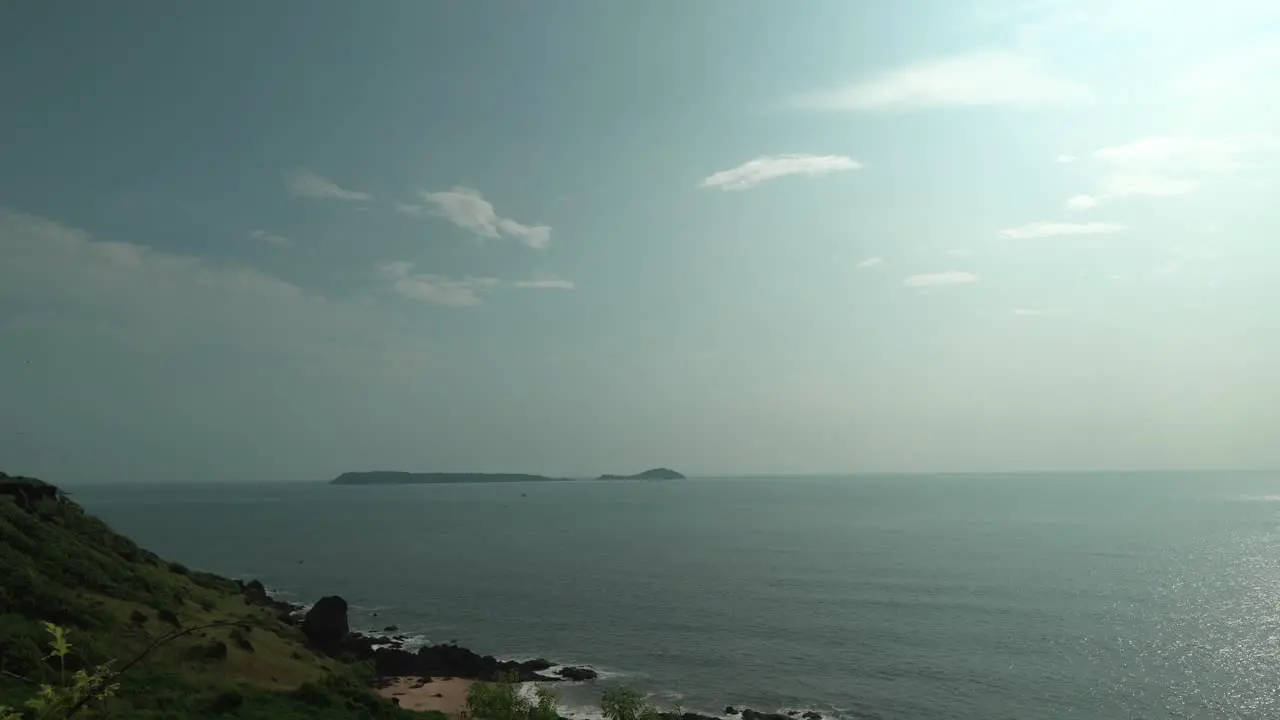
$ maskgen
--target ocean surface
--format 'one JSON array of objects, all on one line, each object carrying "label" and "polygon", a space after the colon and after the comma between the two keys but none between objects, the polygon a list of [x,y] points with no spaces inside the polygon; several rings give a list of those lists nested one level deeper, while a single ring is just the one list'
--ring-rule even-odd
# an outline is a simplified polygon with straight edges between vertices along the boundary
[{"label": "ocean surface", "polygon": [[451,641],[501,657],[587,664],[604,672],[596,684],[561,688],[570,713],[585,717],[602,687],[622,683],[644,691],[661,705],[718,714],[728,704],[764,710],[815,709],[840,719],[1280,718],[1280,474],[1197,473],[913,476],[703,479],[683,481],[360,487],[317,484],[255,484],[73,487],[74,498],[146,547],[196,568],[261,581],[291,600],[307,601],[337,593],[351,602],[357,629],[396,624],[421,641]]}]

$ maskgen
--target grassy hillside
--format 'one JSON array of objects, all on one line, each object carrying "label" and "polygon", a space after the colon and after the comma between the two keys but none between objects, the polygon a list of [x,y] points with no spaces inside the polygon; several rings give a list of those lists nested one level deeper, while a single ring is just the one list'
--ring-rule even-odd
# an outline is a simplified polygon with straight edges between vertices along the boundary
[{"label": "grassy hillside", "polygon": [[279,618],[279,609],[248,602],[239,583],[166,562],[117,533],[73,503],[52,498],[38,499],[0,495],[0,705],[20,706],[38,690],[38,683],[59,682],[58,665],[47,659],[49,635],[43,623],[52,622],[68,630],[72,649],[66,660],[68,672],[114,659],[116,670],[168,634],[220,621],[224,626],[202,629],[162,644],[120,676],[117,697],[89,706],[83,716],[174,719],[211,717],[277,719],[422,718],[422,714],[402,710],[368,692],[368,670],[311,652],[299,630]]}]

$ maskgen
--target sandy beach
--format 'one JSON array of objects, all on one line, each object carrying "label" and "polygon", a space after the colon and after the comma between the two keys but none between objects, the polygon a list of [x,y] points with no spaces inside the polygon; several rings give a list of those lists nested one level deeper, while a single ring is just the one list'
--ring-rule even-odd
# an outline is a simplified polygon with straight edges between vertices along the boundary
[{"label": "sandy beach", "polygon": [[402,708],[418,711],[439,711],[452,718],[461,718],[470,686],[476,681],[456,678],[443,679],[435,678],[423,685],[423,678],[413,677],[395,678],[391,683],[377,690],[378,694],[384,697],[397,699]]}]

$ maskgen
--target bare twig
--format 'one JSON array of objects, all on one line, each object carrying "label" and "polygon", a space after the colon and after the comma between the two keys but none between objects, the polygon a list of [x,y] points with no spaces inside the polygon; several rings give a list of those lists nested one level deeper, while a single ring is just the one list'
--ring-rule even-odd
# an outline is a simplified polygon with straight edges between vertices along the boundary
[{"label": "bare twig", "polygon": [[82,698],[67,711],[66,717],[71,718],[108,684],[113,682],[159,647],[176,639],[198,631],[212,628],[241,625],[243,621],[226,620],[175,630],[160,637],[150,644],[146,649],[123,665],[119,670],[113,673],[88,690]]},{"label": "bare twig", "polygon": [[20,675],[4,670],[0,670],[0,674],[17,679],[30,684],[40,684],[38,681],[30,679]]}]

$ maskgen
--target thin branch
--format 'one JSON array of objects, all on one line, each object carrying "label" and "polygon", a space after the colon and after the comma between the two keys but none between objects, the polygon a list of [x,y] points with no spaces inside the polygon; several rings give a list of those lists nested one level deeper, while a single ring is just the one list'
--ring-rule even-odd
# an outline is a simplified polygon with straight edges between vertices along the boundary
[{"label": "thin branch", "polygon": [[39,681],[33,680],[6,670],[0,670],[0,674],[17,679],[30,684],[40,684]]},{"label": "thin branch", "polygon": [[143,651],[126,663],[117,671],[113,673],[88,690],[82,698],[68,710],[66,717],[71,718],[108,684],[116,680],[132,667],[144,659],[152,652],[160,646],[179,638],[201,630],[219,627],[243,625],[244,621],[236,621],[229,620],[215,622],[173,631],[157,639]]}]

